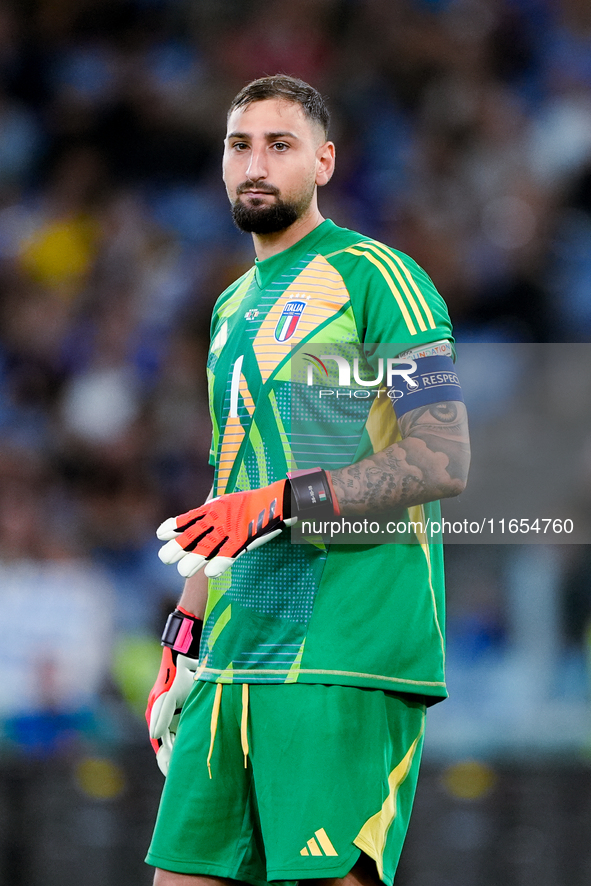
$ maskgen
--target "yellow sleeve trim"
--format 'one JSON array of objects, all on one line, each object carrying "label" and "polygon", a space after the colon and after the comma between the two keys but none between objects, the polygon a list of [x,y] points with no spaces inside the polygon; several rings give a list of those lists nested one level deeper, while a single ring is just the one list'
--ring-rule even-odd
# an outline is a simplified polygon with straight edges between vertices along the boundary
[{"label": "yellow sleeve trim", "polygon": [[415,292],[418,299],[425,313],[430,328],[436,328],[436,324],[428,304],[410,271],[400,257],[393,251],[383,244],[376,243],[363,244],[375,250],[380,254],[379,249],[387,255],[400,266],[412,288]]},{"label": "yellow sleeve trim", "polygon": [[[382,275],[395,298],[411,335],[416,335],[417,331],[404,301],[400,292],[396,286],[387,270],[375,256],[366,251],[361,251],[349,246],[345,251],[352,254],[366,258],[376,266]],[[421,317],[423,324],[422,329],[427,329]]]}]

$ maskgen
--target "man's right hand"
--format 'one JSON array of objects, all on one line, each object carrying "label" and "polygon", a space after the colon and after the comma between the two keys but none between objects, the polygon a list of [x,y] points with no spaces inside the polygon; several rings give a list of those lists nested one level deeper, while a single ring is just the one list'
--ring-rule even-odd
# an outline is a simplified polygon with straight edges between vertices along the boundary
[{"label": "man's right hand", "polygon": [[198,652],[202,621],[184,610],[177,609],[169,618],[162,637],[163,653],[161,665],[156,682],[149,695],[146,713],[150,737],[161,770],[166,777],[182,707],[192,687],[198,664]]}]

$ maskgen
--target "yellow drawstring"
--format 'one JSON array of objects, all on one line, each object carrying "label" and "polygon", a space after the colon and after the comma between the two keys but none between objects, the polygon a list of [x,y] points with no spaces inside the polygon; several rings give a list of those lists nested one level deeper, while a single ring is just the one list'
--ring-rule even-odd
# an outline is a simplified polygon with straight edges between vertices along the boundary
[{"label": "yellow drawstring", "polygon": [[211,765],[211,761],[214,745],[218,722],[221,701],[222,683],[217,683],[212,712],[210,730],[211,738],[209,751],[207,759],[207,765],[210,779],[212,778]]},{"label": "yellow drawstring", "polygon": [[[242,703],[241,726],[241,744],[244,756],[244,767],[247,768],[249,751],[248,734],[249,692],[249,685],[245,682],[242,686]],[[211,762],[219,718],[222,690],[223,683],[217,683],[216,688],[211,716],[210,733],[211,737],[207,763],[209,778],[212,778]]]},{"label": "yellow drawstring", "polygon": [[241,744],[244,756],[244,768],[247,768],[247,760],[249,752],[248,736],[247,732],[249,700],[249,685],[246,683],[242,683],[242,705],[241,728]]}]

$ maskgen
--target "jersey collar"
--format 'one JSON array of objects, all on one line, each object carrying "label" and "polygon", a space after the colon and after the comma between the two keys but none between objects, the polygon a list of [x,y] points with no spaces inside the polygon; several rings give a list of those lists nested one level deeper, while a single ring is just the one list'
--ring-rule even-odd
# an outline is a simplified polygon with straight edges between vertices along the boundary
[{"label": "jersey collar", "polygon": [[260,289],[264,289],[281,274],[286,272],[295,264],[299,257],[313,250],[322,239],[337,227],[330,219],[326,219],[299,241],[281,252],[262,261],[255,259],[255,275],[257,283]]}]

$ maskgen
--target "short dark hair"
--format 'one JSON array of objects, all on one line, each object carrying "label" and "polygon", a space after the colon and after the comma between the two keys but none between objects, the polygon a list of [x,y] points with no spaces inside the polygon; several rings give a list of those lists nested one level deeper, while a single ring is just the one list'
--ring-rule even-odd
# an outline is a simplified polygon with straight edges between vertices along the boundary
[{"label": "short dark hair", "polygon": [[307,117],[321,126],[326,137],[328,133],[330,118],[329,112],[322,96],[317,90],[302,80],[282,73],[257,79],[243,87],[233,100],[228,111],[228,117],[237,108],[246,106],[254,102],[270,99],[281,99],[299,104]]}]

